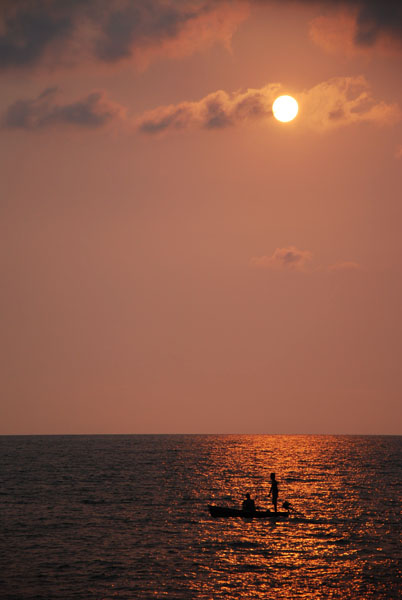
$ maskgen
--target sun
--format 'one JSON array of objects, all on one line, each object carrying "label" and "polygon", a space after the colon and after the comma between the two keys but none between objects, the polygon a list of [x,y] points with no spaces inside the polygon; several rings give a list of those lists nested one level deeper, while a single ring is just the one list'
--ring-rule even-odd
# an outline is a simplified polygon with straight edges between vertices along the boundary
[{"label": "sun", "polygon": [[283,95],[276,98],[272,106],[272,110],[275,118],[282,122],[288,122],[294,119],[298,112],[298,104],[295,98],[291,96],[287,95]]}]

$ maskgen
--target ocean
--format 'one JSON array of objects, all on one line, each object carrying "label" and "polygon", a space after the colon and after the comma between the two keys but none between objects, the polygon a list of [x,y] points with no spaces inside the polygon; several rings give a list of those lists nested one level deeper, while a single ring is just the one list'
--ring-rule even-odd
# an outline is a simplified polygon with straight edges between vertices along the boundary
[{"label": "ocean", "polygon": [[[114,600],[197,600],[320,599],[389,600],[402,598],[401,502],[402,498],[402,436],[178,435],[114,435],[106,436],[0,436],[1,471],[0,600]],[[238,507],[248,491],[260,507],[269,508],[270,473],[275,471],[279,486],[279,502],[290,501],[297,510],[286,522],[242,519],[211,518],[207,510],[207,504]]]}]

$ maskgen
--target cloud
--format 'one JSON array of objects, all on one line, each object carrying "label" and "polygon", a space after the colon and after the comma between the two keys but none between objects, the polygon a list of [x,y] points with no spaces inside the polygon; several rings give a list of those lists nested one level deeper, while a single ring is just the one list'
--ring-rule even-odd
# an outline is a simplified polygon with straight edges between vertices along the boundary
[{"label": "cloud", "polygon": [[[249,7],[254,5],[278,3],[278,0],[39,0],[2,0],[0,4],[0,69],[14,68],[33,68],[45,63],[77,65],[88,59],[111,65],[130,58],[143,65],[156,56],[182,56],[217,40],[228,44],[239,24],[247,18]],[[402,3],[398,0],[280,0],[284,2],[311,5],[331,10],[348,9],[348,47],[352,44],[365,48],[375,46],[386,38],[394,41],[402,50]],[[332,17],[322,17],[313,23],[311,35],[316,42],[328,47],[327,29],[333,27],[328,20]],[[331,33],[332,46],[336,40],[345,40],[345,33],[338,29],[338,34]]]},{"label": "cloud", "polygon": [[251,266],[255,268],[278,271],[295,271],[307,273],[318,272],[349,272],[362,270],[360,264],[354,261],[338,261],[331,265],[326,267],[320,265],[314,268],[309,267],[313,256],[312,252],[305,250],[301,250],[294,246],[287,246],[289,247],[277,248],[271,256],[265,256],[253,257],[250,261]]},{"label": "cloud", "polygon": [[368,0],[349,0],[344,3],[353,9],[356,8],[356,23],[355,40],[357,44],[369,46],[375,43],[381,34],[386,34],[400,41],[402,36],[402,5],[400,0]]},{"label": "cloud", "polygon": [[290,270],[303,271],[307,263],[311,260],[313,256],[311,252],[307,250],[301,250],[293,246],[287,246],[289,247],[277,248],[271,256],[267,256],[253,257],[251,260],[251,265],[258,268],[277,270]]},{"label": "cloud", "polygon": [[395,155],[396,158],[398,159],[402,159],[402,144],[400,144],[397,149]]},{"label": "cloud", "polygon": [[40,130],[61,125],[78,127],[90,129],[96,129],[123,115],[124,109],[118,105],[106,99],[103,92],[96,91],[89,94],[84,98],[71,103],[57,104],[58,88],[54,87],[45,90],[37,97],[33,99],[21,99],[11,104],[4,114],[2,120],[2,128],[9,129]]},{"label": "cloud", "polygon": [[[212,93],[196,102],[183,102],[176,105],[162,106],[144,114],[136,121],[139,131],[149,134],[198,128],[207,129],[222,129],[251,120],[266,119],[272,116],[272,102],[281,91],[281,85],[274,83],[258,89],[250,89],[244,92],[237,92],[230,94],[221,90]],[[401,112],[398,106],[376,101],[373,97],[368,84],[364,77],[337,77],[321,83],[306,91],[299,93],[292,92],[300,103],[300,111],[298,120],[302,126],[321,131],[360,122],[374,122],[380,124],[392,124],[401,118]]]},{"label": "cloud", "polygon": [[382,101],[377,101],[372,95],[369,84],[363,76],[355,77],[337,77],[318,84],[309,90],[302,93],[297,97],[300,103],[301,119],[305,120],[309,127],[316,130],[326,130],[361,122],[370,122],[380,124],[392,124],[401,119],[401,110],[397,104],[388,104]]},{"label": "cloud", "polygon": [[247,3],[212,0],[90,0],[2,0],[0,7],[0,68],[34,67],[44,63],[61,64],[77,64],[86,59],[96,60],[102,63],[113,63],[132,58],[143,60],[158,54],[179,55],[188,53],[201,46],[218,40],[228,43],[237,26],[248,14]]},{"label": "cloud", "polygon": [[353,271],[360,270],[361,268],[360,264],[356,262],[352,261],[338,261],[334,264],[329,266],[327,270],[334,272],[349,271]]},{"label": "cloud", "polygon": [[[209,46],[218,41],[229,47],[233,35],[239,24],[247,18],[249,12],[246,1],[212,1],[202,0],[197,2],[188,0],[163,2],[159,0],[147,0],[127,7],[124,13],[113,13],[107,25],[95,45],[95,57],[103,62],[115,62],[125,58],[132,58],[138,67],[144,68],[154,59],[162,56],[172,58],[182,57]],[[118,22],[123,19],[125,35],[121,35],[121,27]],[[140,26],[136,23],[139,17]]]},{"label": "cloud", "polygon": [[397,35],[391,36],[380,31],[372,44],[366,44],[358,43],[356,36],[356,15],[350,12],[341,11],[335,14],[316,17],[310,23],[309,35],[312,41],[327,52],[332,54],[341,53],[348,56],[378,53],[387,56],[394,56],[400,54],[402,50],[402,41]]},{"label": "cloud", "polygon": [[[312,5],[329,10],[335,11],[339,14],[335,17],[327,16],[318,18],[313,24],[313,39],[320,42],[328,48],[336,39],[340,42],[348,40],[347,49],[350,41],[357,46],[367,48],[383,44],[386,38],[392,41],[392,45],[397,45],[402,52],[402,4],[400,0],[284,0],[286,1],[300,4]],[[256,3],[272,4],[272,0],[255,0]],[[339,28],[342,24],[346,26],[347,34]],[[331,34],[331,40],[325,39],[325,32]],[[341,14],[339,23],[335,27],[335,22]],[[317,33],[322,27],[322,34]],[[345,13],[349,19],[346,23]]]},{"label": "cloud", "polygon": [[[272,118],[272,103],[276,96],[282,92],[281,84],[274,83],[266,85],[261,88],[235,92],[230,94],[222,90],[218,90],[195,102],[182,102],[178,104],[159,107],[142,115],[134,122],[130,122],[130,128],[134,127],[143,134],[153,134],[194,129],[221,130],[247,122],[259,120],[266,120]],[[322,131],[361,122],[370,122],[380,124],[391,124],[401,119],[401,111],[397,105],[374,100],[368,84],[363,77],[344,77],[331,79],[315,86],[309,90],[298,93],[293,93],[299,102],[300,108],[297,126]],[[121,106],[108,100],[103,92],[97,91],[92,92],[82,99],[69,103],[60,103],[57,99],[59,94],[57,88],[48,88],[35,98],[18,100],[8,107],[2,118],[3,128],[12,129],[38,130],[62,124],[90,128],[97,128],[119,118],[125,118],[126,110]]]},{"label": "cloud", "polygon": [[[47,49],[61,40],[65,40],[73,33],[73,20],[70,11],[65,11],[65,6],[53,7],[43,1],[38,2],[15,0],[4,0],[0,5],[0,68],[9,67],[31,66],[39,60]],[[77,2],[71,2],[72,6],[77,6]]]},{"label": "cloud", "polygon": [[223,129],[251,119],[260,119],[272,116],[272,103],[280,88],[279,84],[271,84],[259,89],[250,89],[245,92],[236,92],[232,94],[220,90],[210,94],[197,102],[183,102],[177,105],[163,106],[148,112],[138,119],[137,125],[139,130],[144,133],[151,134],[172,130],[182,130],[197,127],[207,129]]}]

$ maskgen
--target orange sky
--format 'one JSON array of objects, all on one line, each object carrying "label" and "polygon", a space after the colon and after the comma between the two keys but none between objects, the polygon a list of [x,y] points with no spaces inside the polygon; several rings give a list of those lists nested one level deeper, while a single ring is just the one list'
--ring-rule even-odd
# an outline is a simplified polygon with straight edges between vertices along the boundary
[{"label": "orange sky", "polygon": [[[399,2],[344,1],[336,12],[328,2],[159,0],[82,0],[74,3],[5,1],[0,10],[1,135],[0,222],[1,310],[2,330],[0,434],[118,433],[365,433],[401,434],[402,266],[401,205],[402,145],[402,9]],[[281,92],[297,97],[301,110],[293,123],[281,124],[272,118],[271,101]]]}]

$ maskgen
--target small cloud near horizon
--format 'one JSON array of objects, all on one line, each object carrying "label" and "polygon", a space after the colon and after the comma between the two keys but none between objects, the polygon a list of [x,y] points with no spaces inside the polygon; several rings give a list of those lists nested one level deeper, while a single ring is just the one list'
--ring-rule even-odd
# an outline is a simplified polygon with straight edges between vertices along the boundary
[{"label": "small cloud near horizon", "polygon": [[337,261],[333,264],[327,267],[319,266],[315,268],[311,268],[309,264],[313,258],[313,253],[308,250],[302,250],[294,246],[288,246],[286,247],[276,248],[272,255],[265,255],[251,258],[250,265],[255,268],[279,271],[295,271],[307,273],[320,272],[328,271],[329,272],[336,272],[357,271],[361,270],[361,265],[354,261]]},{"label": "small cloud near horizon", "polygon": [[303,271],[306,264],[312,260],[313,254],[307,250],[301,250],[294,246],[287,246],[289,247],[277,248],[271,256],[267,256],[253,257],[250,262],[252,266],[263,269],[280,270],[284,270]]}]

